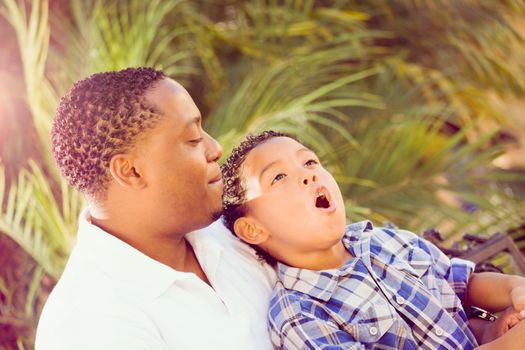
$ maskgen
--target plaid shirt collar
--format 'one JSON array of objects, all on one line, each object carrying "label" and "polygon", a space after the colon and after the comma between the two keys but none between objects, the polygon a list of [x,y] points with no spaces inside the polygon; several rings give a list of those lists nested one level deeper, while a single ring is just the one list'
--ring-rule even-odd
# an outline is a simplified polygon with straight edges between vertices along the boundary
[{"label": "plaid shirt collar", "polygon": [[320,270],[320,271],[297,268],[288,266],[282,263],[278,262],[278,276],[285,288],[303,293],[326,302],[331,298],[340,278],[350,273],[358,260],[357,255],[361,258],[370,255],[369,251],[361,245],[356,252],[352,244],[353,239],[353,235],[362,233],[373,229],[373,224],[369,221],[362,221],[347,226],[342,241],[347,250],[353,255],[344,265],[337,269]]}]

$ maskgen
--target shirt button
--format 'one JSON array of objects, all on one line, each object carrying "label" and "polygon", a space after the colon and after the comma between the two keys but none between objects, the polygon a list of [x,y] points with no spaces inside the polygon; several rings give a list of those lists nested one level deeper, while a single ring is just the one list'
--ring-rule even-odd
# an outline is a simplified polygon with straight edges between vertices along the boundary
[{"label": "shirt button", "polygon": [[405,299],[404,298],[400,296],[396,296],[396,302],[401,305],[405,303]]},{"label": "shirt button", "polygon": [[435,328],[435,332],[437,336],[442,336],[443,334],[443,330],[439,327],[436,326]]},{"label": "shirt button", "polygon": [[370,334],[372,335],[376,335],[378,332],[377,328],[373,326],[369,329]]}]

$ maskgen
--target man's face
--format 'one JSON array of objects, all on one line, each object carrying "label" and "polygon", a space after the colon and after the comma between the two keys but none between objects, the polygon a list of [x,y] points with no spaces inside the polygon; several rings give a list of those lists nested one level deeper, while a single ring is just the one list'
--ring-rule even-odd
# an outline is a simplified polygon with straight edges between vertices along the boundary
[{"label": "man's face", "polygon": [[137,152],[143,163],[144,177],[147,184],[146,189],[147,205],[153,206],[156,217],[150,220],[161,220],[168,235],[174,226],[183,232],[188,232],[207,225],[221,212],[221,199],[223,188],[221,173],[217,160],[222,156],[222,149],[216,141],[202,129],[200,112],[187,92],[181,85],[170,79],[164,79],[146,93],[146,99],[158,109],[162,115],[159,124],[145,135],[144,139],[137,144]]},{"label": "man's face", "polygon": [[315,153],[293,139],[286,137],[274,137],[259,145],[247,154],[240,173],[246,184],[247,216],[256,220],[270,235],[268,241],[260,245],[280,260],[286,262],[286,257],[291,253],[302,253],[328,249],[341,240],[345,224],[344,202],[338,186],[331,174],[322,167]]}]

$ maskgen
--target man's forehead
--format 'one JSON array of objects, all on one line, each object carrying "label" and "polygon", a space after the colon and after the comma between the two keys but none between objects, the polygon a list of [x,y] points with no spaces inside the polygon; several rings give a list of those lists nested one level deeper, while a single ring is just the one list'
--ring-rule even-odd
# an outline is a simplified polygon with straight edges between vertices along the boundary
[{"label": "man's forehead", "polygon": [[162,81],[164,81],[167,88],[176,93],[182,93],[187,94],[187,90],[178,82],[170,78],[166,78]]},{"label": "man's forehead", "polygon": [[164,78],[158,82],[145,92],[145,96],[148,101],[155,104],[159,106],[165,105],[168,102],[175,97],[180,96],[191,98],[185,88],[180,84],[174,80],[169,78]]},{"label": "man's forehead", "polygon": [[198,108],[189,94],[182,85],[171,79],[165,78],[156,85],[145,94],[146,100],[162,113],[164,116],[175,116],[180,124],[182,129],[186,127],[200,122],[201,115]]}]

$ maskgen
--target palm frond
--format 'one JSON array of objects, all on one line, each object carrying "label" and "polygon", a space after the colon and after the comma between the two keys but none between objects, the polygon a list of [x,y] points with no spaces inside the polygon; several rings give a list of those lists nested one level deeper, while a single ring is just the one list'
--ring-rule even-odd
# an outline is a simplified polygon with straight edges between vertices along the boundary
[{"label": "palm frond", "polygon": [[[97,2],[90,8],[92,12],[91,22],[81,32],[89,45],[89,71],[94,72],[124,69],[128,67],[149,66],[164,70],[166,74],[183,80],[190,74],[196,73],[197,69],[190,59],[195,55],[182,45],[187,38],[188,30],[182,26],[170,30],[162,24],[169,15],[177,12],[183,1],[163,1],[157,0],[148,2],[133,0],[113,1],[104,4]],[[79,21],[78,25],[85,25],[84,21],[78,12],[83,10],[85,6],[78,1],[74,1],[75,18]],[[178,44],[177,51],[174,50],[174,41]],[[175,17],[170,20],[179,20],[179,17]]]},{"label": "palm frond", "polygon": [[[325,154],[333,154],[326,139],[323,140],[322,133],[312,131],[312,126],[320,127],[322,126],[337,130],[350,143],[357,146],[350,133],[344,127],[340,128],[340,121],[348,118],[339,109],[351,106],[359,106],[369,108],[382,108],[383,104],[378,97],[354,87],[357,82],[380,72],[382,67],[348,64],[350,60],[359,58],[366,61],[375,55],[374,50],[361,50],[351,45],[356,40],[355,36],[349,35],[337,45],[321,45],[308,56],[298,55],[270,65],[256,65],[256,70],[247,75],[245,79],[229,93],[224,96],[223,101],[209,119],[207,127],[213,135],[218,135],[220,141],[224,141],[224,147],[226,152],[246,134],[268,128],[285,127],[295,129],[295,133],[324,145]],[[306,132],[308,124],[311,132]],[[221,135],[228,135],[224,139]]]},{"label": "palm frond", "polygon": [[[21,171],[16,182],[11,184],[8,191],[4,193],[4,186],[0,187],[0,194],[4,194],[2,203],[2,209],[0,219],[0,230],[5,233],[21,246],[47,273],[55,278],[59,278],[67,257],[74,243],[74,234],[76,230],[76,221],[83,204],[83,199],[77,194],[71,194],[72,190],[62,183],[62,198],[68,198],[60,205],[56,201],[46,177],[35,162],[30,162],[30,169]],[[5,185],[4,169],[0,167],[0,184]]]},{"label": "palm frond", "polygon": [[520,94],[524,93],[525,38],[522,31],[518,31],[519,22],[525,12],[525,3],[521,1],[488,1],[484,2],[466,1],[452,1],[440,2],[438,7],[434,1],[394,1],[375,0],[355,4],[358,9],[366,13],[373,13],[371,20],[373,28],[388,31],[393,35],[392,44],[407,53],[407,61],[420,64],[428,68],[436,69],[460,84],[474,84],[479,88],[501,91],[510,91]]},{"label": "palm frond", "polygon": [[[54,102],[58,100],[57,94],[45,76],[46,59],[48,55],[50,30],[48,22],[48,1],[32,0],[29,18],[24,3],[18,3],[14,0],[5,0],[2,13],[13,27],[17,35],[24,75],[26,90],[26,102],[32,114],[35,127],[38,133],[41,144],[44,149],[48,148],[52,117],[55,107]],[[48,152],[44,152],[44,161],[53,169],[53,162]]]},{"label": "palm frond", "polygon": [[[364,22],[370,16],[363,12],[341,8],[316,6],[314,1],[288,2],[275,2],[256,1],[244,3],[240,6],[231,9],[232,15],[224,19],[211,28],[218,39],[241,51],[245,56],[274,62],[291,54],[306,54],[309,48],[327,42],[334,42],[349,32],[362,34],[362,40],[371,33],[363,30]],[[373,39],[376,34],[368,38]]]}]

